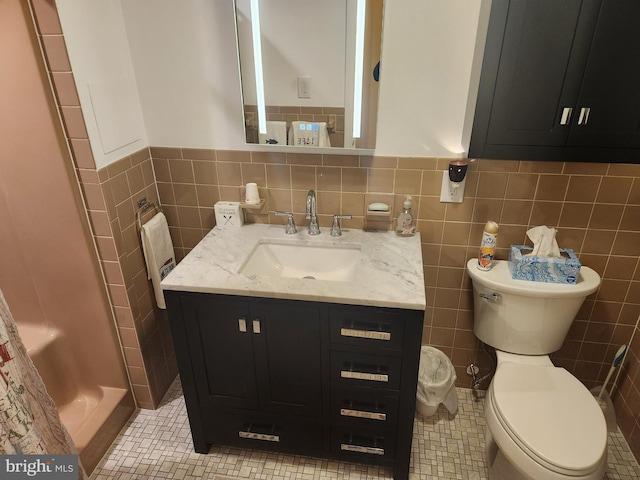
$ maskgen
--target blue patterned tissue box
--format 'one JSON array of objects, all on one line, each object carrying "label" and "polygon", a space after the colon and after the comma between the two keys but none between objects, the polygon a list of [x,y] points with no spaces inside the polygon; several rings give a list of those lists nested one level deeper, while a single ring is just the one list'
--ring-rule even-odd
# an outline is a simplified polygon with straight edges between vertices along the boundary
[{"label": "blue patterned tissue box", "polygon": [[555,283],[568,284],[576,284],[579,274],[581,263],[572,250],[560,248],[561,254],[566,254],[569,258],[552,258],[533,256],[524,256],[522,252],[526,253],[532,251],[532,247],[517,245],[512,245],[508,260],[508,265],[513,279]]}]

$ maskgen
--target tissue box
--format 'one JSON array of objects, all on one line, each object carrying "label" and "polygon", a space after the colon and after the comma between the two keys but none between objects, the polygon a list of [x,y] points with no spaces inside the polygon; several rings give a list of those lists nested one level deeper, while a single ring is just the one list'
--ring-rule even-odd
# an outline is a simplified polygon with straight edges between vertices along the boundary
[{"label": "tissue box", "polygon": [[581,265],[579,260],[571,249],[564,249],[560,248],[560,252],[568,255],[568,258],[552,258],[532,256],[524,256],[522,252],[526,253],[532,251],[532,247],[517,245],[512,245],[508,260],[508,265],[513,279],[565,284],[576,284],[578,278]]},{"label": "tissue box", "polygon": [[218,201],[214,206],[214,209],[216,222],[216,226],[220,228],[234,228],[241,227],[244,222],[244,215],[239,202]]}]

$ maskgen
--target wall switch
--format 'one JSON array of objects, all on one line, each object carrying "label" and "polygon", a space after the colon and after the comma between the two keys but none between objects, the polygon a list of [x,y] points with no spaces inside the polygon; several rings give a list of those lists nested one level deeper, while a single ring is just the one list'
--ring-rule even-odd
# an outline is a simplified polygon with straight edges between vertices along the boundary
[{"label": "wall switch", "polygon": [[311,98],[311,77],[297,77],[297,88],[298,98]]},{"label": "wall switch", "polygon": [[464,188],[466,180],[466,176],[461,182],[452,182],[449,177],[449,171],[443,171],[442,183],[441,192],[440,203],[462,203],[463,200]]}]

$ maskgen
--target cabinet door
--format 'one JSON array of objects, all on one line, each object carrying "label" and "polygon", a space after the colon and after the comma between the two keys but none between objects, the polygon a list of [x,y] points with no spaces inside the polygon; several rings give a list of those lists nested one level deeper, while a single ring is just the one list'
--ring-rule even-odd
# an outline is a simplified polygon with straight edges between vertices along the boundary
[{"label": "cabinet door", "polygon": [[257,385],[252,338],[253,334],[249,314],[248,303],[244,300],[224,297],[195,296],[183,303],[183,311],[198,395],[203,405],[224,406],[242,408],[258,408]]},{"label": "cabinet door", "polygon": [[487,62],[495,62],[496,71],[486,140],[487,144],[508,145],[552,146],[565,145],[570,128],[571,118],[568,108],[573,113],[584,66],[589,50],[589,42],[597,12],[597,1],[585,0],[502,0],[494,3],[491,14],[490,34],[494,36],[487,40]]},{"label": "cabinet door", "polygon": [[310,415],[319,414],[321,407],[321,355],[320,312],[318,306],[295,302],[277,301],[251,301],[251,321],[259,323],[260,333],[253,336],[259,386],[260,408],[265,411]]},{"label": "cabinet door", "polygon": [[640,148],[640,29],[638,25],[640,18],[640,3],[636,0],[603,0],[579,96],[576,105],[576,119],[571,130],[568,145],[573,146],[624,148]]}]

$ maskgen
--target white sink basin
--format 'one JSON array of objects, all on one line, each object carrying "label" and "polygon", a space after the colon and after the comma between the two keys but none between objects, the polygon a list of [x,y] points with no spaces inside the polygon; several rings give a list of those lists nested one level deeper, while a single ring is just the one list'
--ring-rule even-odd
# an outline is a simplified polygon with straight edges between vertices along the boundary
[{"label": "white sink basin", "polygon": [[238,273],[249,275],[265,276],[287,278],[297,278],[313,280],[346,281],[353,279],[361,255],[360,245],[354,244],[337,246],[323,245],[296,244],[260,241],[248,256]]}]

